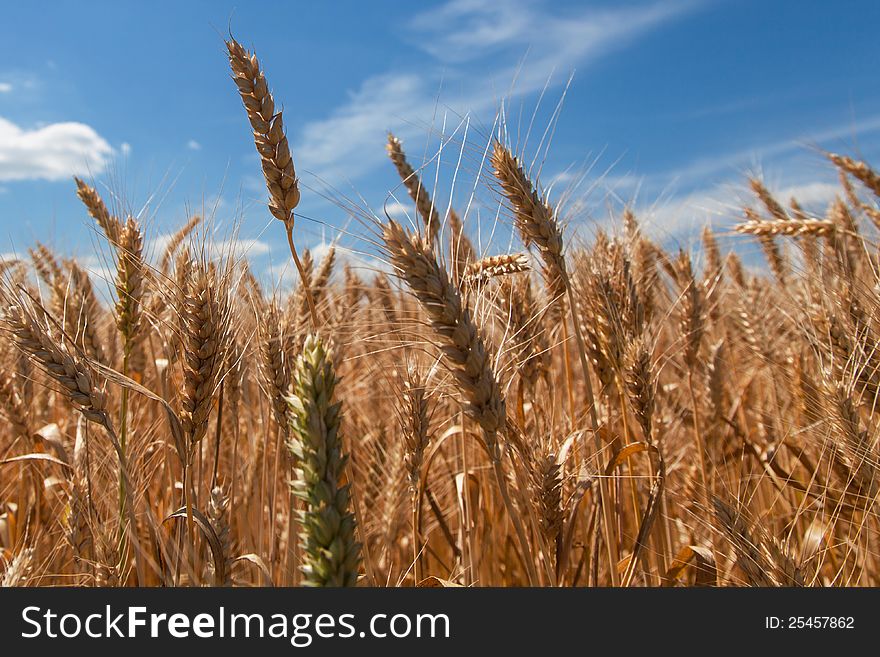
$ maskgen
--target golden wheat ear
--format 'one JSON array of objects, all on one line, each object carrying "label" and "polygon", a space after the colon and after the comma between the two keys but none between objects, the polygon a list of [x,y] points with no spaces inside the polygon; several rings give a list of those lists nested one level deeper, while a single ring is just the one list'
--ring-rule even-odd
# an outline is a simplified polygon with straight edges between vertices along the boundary
[{"label": "golden wheat ear", "polygon": [[[294,210],[300,202],[299,184],[283,123],[282,111],[276,113],[274,99],[256,54],[250,52],[231,37],[226,43],[230,68],[253,132],[254,143],[261,160],[262,169],[270,199],[268,206],[272,215],[284,224],[291,256],[302,281],[306,279],[294,242],[293,232],[295,221]],[[312,293],[306,284],[305,290],[313,331],[318,329],[318,317]]]},{"label": "golden wheat ear", "polygon": [[504,195],[513,210],[515,224],[526,248],[535,243],[544,264],[543,272],[549,298],[554,300],[554,304],[564,302],[568,275],[563,252],[563,241],[562,232],[553,210],[530,181],[517,159],[501,142],[495,142],[493,149],[491,160],[496,178],[500,184]]},{"label": "golden wheat ear", "polygon": [[[473,320],[463,304],[459,290],[451,283],[445,270],[439,266],[436,257],[426,239],[417,234],[410,235],[393,220],[383,226],[383,239],[386,251],[399,276],[405,281],[429,318],[433,332],[440,344],[465,404],[464,410],[481,427],[484,444],[492,462],[496,483],[510,518],[514,525],[521,550],[526,554],[533,552],[524,528],[509,494],[506,476],[502,468],[502,452],[498,439],[508,428],[506,402],[492,364],[483,333]],[[533,585],[539,582],[536,567],[530,558],[525,563],[530,581]]]},{"label": "golden wheat ear", "polygon": [[437,240],[440,228],[440,217],[430,195],[424,187],[418,175],[409,163],[403,150],[401,141],[389,132],[387,139],[386,150],[399,175],[415,204],[425,224],[428,244],[432,247]]},{"label": "golden wheat ear", "polygon": [[76,176],[74,179],[77,187],[77,194],[91,216],[102,230],[111,244],[117,245],[123,226],[119,218],[109,212],[103,200],[94,187],[90,186]]},{"label": "golden wheat ear", "polygon": [[282,111],[276,113],[274,99],[256,54],[250,52],[231,37],[226,43],[230,67],[253,132],[255,146],[260,157],[270,199],[269,208],[274,217],[292,227],[294,221],[293,212],[300,200],[298,181],[283,124]]}]

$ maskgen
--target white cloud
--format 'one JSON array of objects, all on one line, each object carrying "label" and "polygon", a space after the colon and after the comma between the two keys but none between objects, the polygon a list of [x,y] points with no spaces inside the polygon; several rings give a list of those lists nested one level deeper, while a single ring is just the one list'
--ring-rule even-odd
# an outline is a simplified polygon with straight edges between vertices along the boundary
[{"label": "white cloud", "polygon": [[215,257],[223,256],[235,259],[243,257],[253,258],[270,253],[271,249],[270,245],[263,241],[256,239],[238,239],[234,240],[224,240],[211,243],[209,253]]},{"label": "white cloud", "polygon": [[202,146],[199,142],[191,138],[186,145],[187,149],[195,151],[201,150]]},{"label": "white cloud", "polygon": [[418,45],[438,59],[444,61],[463,61],[521,40],[530,28],[531,12],[528,3],[520,2],[494,3],[477,0],[452,0],[436,9],[423,12],[409,23],[416,33],[434,33],[436,41],[417,39]]},{"label": "white cloud", "polygon": [[[342,106],[337,107],[328,117],[306,124],[295,140],[295,157],[302,167],[335,184],[345,177],[355,178],[384,162],[383,143],[386,130],[392,129],[403,139],[424,135],[424,125],[448,111],[460,115],[494,111],[512,83],[516,82],[510,94],[521,96],[541,90],[556,72],[557,83],[563,83],[573,68],[590,64],[605,54],[620,49],[639,36],[696,6],[694,2],[681,1],[661,2],[634,7],[583,10],[562,17],[545,3],[541,7],[527,0],[499,4],[473,0],[452,0],[439,8],[418,15],[410,22],[408,35],[430,55],[432,63],[408,70],[392,70],[367,78]],[[521,65],[511,64],[527,55]],[[505,49],[505,56],[498,56],[498,49]]]},{"label": "white cloud", "polygon": [[26,130],[0,116],[0,181],[36,179],[53,180],[65,179],[73,175],[100,174],[106,167],[114,150],[92,127],[81,123],[67,122],[50,124],[31,130]]},{"label": "white cloud", "polygon": [[701,189],[684,195],[666,199],[651,206],[636,208],[636,215],[648,233],[661,241],[671,237],[677,237],[694,233],[696,227],[709,223],[714,225],[725,224],[729,225],[736,219],[741,207],[744,196],[740,194],[740,190],[720,187]]},{"label": "white cloud", "polygon": [[383,211],[391,218],[399,222],[408,220],[412,216],[411,213],[415,208],[413,202],[408,205],[397,201],[389,201],[383,205]]},{"label": "white cloud", "polygon": [[123,142],[120,146],[120,151],[122,155],[127,157],[131,154],[132,150],[132,145],[127,142]]},{"label": "white cloud", "polygon": [[303,128],[295,149],[297,160],[322,177],[332,181],[342,176],[356,177],[383,160],[385,131],[391,127],[396,116],[430,116],[432,106],[425,82],[419,75],[402,73],[377,76],[366,80],[358,91],[352,95],[348,103],[336,109],[328,118],[309,123]]},{"label": "white cloud", "polygon": [[548,187],[553,187],[569,185],[577,182],[579,178],[579,174],[577,172],[568,170],[569,171],[562,171],[556,174],[551,175],[547,177]]},{"label": "white cloud", "polygon": [[804,182],[777,189],[770,190],[781,202],[786,203],[792,198],[796,199],[802,207],[822,211],[838,196],[842,194],[842,190],[839,184],[827,182],[813,181],[811,182]]},{"label": "white cloud", "polygon": [[76,263],[89,275],[98,296],[102,301],[107,302],[112,298],[111,289],[114,283],[116,276],[116,272],[115,265],[111,257],[101,257],[92,254],[76,255]]},{"label": "white cloud", "polygon": [[[335,248],[335,255],[334,276],[338,276],[343,270],[346,265],[362,273],[391,272],[386,262],[344,246],[336,242],[323,241],[308,247],[317,268],[326,256],[331,246]],[[286,273],[290,274],[294,280],[298,280],[295,269],[291,265]]]},{"label": "white cloud", "polygon": [[339,246],[327,241],[323,241],[308,248],[315,263],[320,263],[326,256],[329,252],[331,247],[335,247],[337,258],[345,250],[341,250]]},{"label": "white cloud", "polygon": [[[269,254],[272,248],[267,242],[257,239],[239,238],[237,239],[227,239],[215,240],[209,239],[205,242],[206,254],[209,258],[226,258],[239,259],[243,257],[255,258]],[[154,261],[158,261],[167,247],[174,233],[160,234],[150,240],[146,250]],[[201,244],[197,238],[196,244]]]},{"label": "white cloud", "polygon": [[12,91],[13,87],[11,83],[4,82],[0,82],[0,93],[8,93]]}]

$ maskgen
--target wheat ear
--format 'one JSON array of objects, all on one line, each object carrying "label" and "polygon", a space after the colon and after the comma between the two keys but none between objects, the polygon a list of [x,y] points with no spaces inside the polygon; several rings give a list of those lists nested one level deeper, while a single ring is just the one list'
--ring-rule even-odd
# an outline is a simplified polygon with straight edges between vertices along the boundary
[{"label": "wheat ear", "polygon": [[171,264],[178,250],[186,239],[199,225],[202,221],[202,215],[193,215],[184,226],[171,235],[163,252],[160,264],[160,272],[167,275],[171,268]]},{"label": "wheat ear", "polygon": [[495,175],[514,213],[515,224],[526,248],[535,243],[544,264],[543,273],[548,294],[554,304],[562,303],[566,292],[567,272],[563,252],[563,242],[562,233],[553,210],[537,191],[520,165],[516,157],[504,146],[500,142],[496,142],[493,149],[492,160]]},{"label": "wheat ear", "polygon": [[[5,309],[3,320],[5,330],[11,335],[17,346],[51,378],[60,385],[61,390],[86,419],[103,427],[110,439],[117,456],[120,476],[125,492],[125,503],[120,506],[120,512],[125,512],[133,537],[137,526],[133,511],[129,470],[125,454],[121,447],[106,408],[106,395],[102,388],[98,387],[93,367],[77,353],[71,353],[63,339],[55,335],[58,327],[41,306],[35,301],[25,296],[18,300],[12,300]],[[139,581],[144,582],[144,573],[140,549],[135,549],[135,556]],[[120,535],[124,530],[124,519],[120,516]]]},{"label": "wheat ear", "polygon": [[440,267],[433,252],[425,239],[416,233],[411,235],[392,219],[383,228],[383,240],[392,264],[416,297],[430,320],[434,332],[441,341],[441,346],[465,401],[465,412],[481,426],[487,451],[491,458],[497,484],[518,537],[529,579],[534,585],[537,581],[537,573],[532,559],[528,556],[531,552],[522,523],[509,495],[506,478],[501,465],[501,452],[496,437],[507,428],[506,404],[488,354],[483,336],[463,305],[459,290],[449,281],[446,271]]},{"label": "wheat ear", "polygon": [[428,244],[433,247],[440,229],[440,220],[439,215],[430,195],[422,184],[419,177],[407,160],[400,140],[389,132],[387,139],[386,150],[400,177],[414,202],[425,224],[428,238]]},{"label": "wheat ear", "polygon": [[861,182],[876,196],[880,199],[880,176],[865,162],[856,160],[850,157],[837,154],[829,154],[828,157],[836,167],[852,176]]},{"label": "wheat ear", "polygon": [[125,358],[130,355],[137,335],[141,328],[142,312],[142,303],[146,265],[143,258],[144,238],[137,220],[129,216],[119,236],[117,252],[117,273],[115,283],[117,298],[115,307],[117,327],[124,340]]},{"label": "wheat ear", "polygon": [[91,216],[103,231],[110,242],[114,245],[118,243],[119,236],[123,228],[122,222],[114,215],[110,213],[101,197],[94,187],[90,186],[76,176],[74,179],[77,186],[77,195],[83,203]]},{"label": "wheat ear", "polygon": [[[237,87],[252,127],[254,142],[261,159],[262,168],[270,198],[269,211],[284,224],[291,254],[302,281],[304,278],[302,268],[293,239],[293,232],[295,220],[294,211],[300,200],[300,190],[287,138],[284,131],[282,112],[275,112],[275,104],[263,71],[255,54],[250,52],[232,37],[226,42],[230,67]],[[313,328],[317,331],[318,319],[315,304],[310,291],[306,291]]]},{"label": "wheat ear", "polygon": [[755,219],[735,225],[735,230],[740,233],[754,235],[760,237],[772,237],[780,235],[796,237],[803,236],[812,236],[823,237],[831,235],[835,229],[835,223],[829,219],[820,219],[803,216],[799,218],[793,218],[766,220]]},{"label": "wheat ear", "polygon": [[497,459],[496,437],[505,427],[506,416],[504,399],[490,362],[490,358],[481,334],[462,301],[459,291],[450,281],[445,271],[441,269],[426,240],[416,233],[411,235],[392,219],[383,228],[383,238],[393,266],[409,286],[430,318],[434,332],[441,338],[443,350],[449,361],[457,381],[467,402],[466,411],[482,427],[490,453]]},{"label": "wheat ear", "polygon": [[464,286],[472,286],[485,283],[492,279],[497,277],[525,272],[529,271],[529,264],[528,255],[524,253],[514,253],[486,257],[479,260],[470,262],[466,268],[462,282]]},{"label": "wheat ear", "polygon": [[189,440],[189,460],[198,442],[206,435],[215,392],[228,347],[230,331],[230,314],[227,281],[220,277],[213,266],[202,262],[196,262],[191,270],[183,301],[182,320],[184,358],[184,380],[181,415],[181,424]]},{"label": "wheat ear", "polygon": [[326,587],[352,586],[356,585],[362,548],[355,540],[355,518],[351,511],[350,486],[342,483],[348,458],[344,453],[340,432],[340,404],[333,401],[337,380],[330,354],[319,337],[309,334],[295,366],[290,404],[291,438],[288,444],[294,459],[296,476],[291,484],[294,494],[305,502],[305,508],[299,511],[303,552],[303,584],[307,586]]}]

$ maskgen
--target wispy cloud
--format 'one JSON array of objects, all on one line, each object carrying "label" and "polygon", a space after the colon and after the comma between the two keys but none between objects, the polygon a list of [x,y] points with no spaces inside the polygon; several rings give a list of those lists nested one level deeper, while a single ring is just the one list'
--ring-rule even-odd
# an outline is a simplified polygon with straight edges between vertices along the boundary
[{"label": "wispy cloud", "polygon": [[367,79],[345,105],[338,108],[327,118],[309,123],[302,129],[295,148],[298,160],[306,168],[325,178],[332,179],[342,176],[357,177],[382,160],[384,131],[393,127],[394,117],[429,115],[432,107],[426,81],[417,74],[390,73]]},{"label": "wispy cloud", "polygon": [[607,224],[609,200],[613,205],[624,203],[634,205],[644,227],[657,239],[683,239],[697,234],[694,230],[708,223],[723,232],[742,220],[742,208],[757,202],[748,188],[747,178],[752,175],[760,177],[774,195],[784,204],[793,198],[809,212],[820,215],[841,191],[834,167],[811,149],[848,150],[847,142],[859,142],[880,131],[880,114],[855,122],[818,129],[805,134],[794,133],[770,143],[757,142],[750,146],[706,156],[699,156],[678,166],[641,176],[625,170],[573,176],[567,171],[557,178],[557,184],[571,183],[569,208],[573,221],[585,218]]},{"label": "wispy cloud", "polygon": [[817,181],[809,181],[780,188],[775,191],[771,189],[779,199],[785,202],[791,199],[796,199],[801,206],[807,209],[820,212],[838,196],[842,193],[840,185],[836,183]]},{"label": "wispy cloud", "polygon": [[[271,253],[271,246],[267,242],[257,239],[238,238],[234,239],[206,240],[205,245],[207,250],[206,255],[212,258],[230,258],[235,260],[245,257],[252,259],[261,257]],[[157,261],[165,251],[173,236],[173,233],[159,235],[149,240],[146,251],[150,254],[152,259]]]},{"label": "wispy cloud", "polygon": [[0,82],[0,93],[9,93],[12,91],[13,87],[11,83],[5,82]]},{"label": "wispy cloud", "polygon": [[524,73],[537,72],[539,86],[544,84],[546,72],[539,70],[547,66],[575,66],[588,64],[597,58],[624,47],[640,35],[698,6],[699,2],[683,0],[601,8],[593,7],[562,12],[546,2],[524,0],[502,3],[479,0],[453,0],[438,8],[418,15],[410,23],[417,44],[441,62],[450,63],[482,59],[496,59],[499,52],[522,55],[529,50]]},{"label": "wispy cloud", "polygon": [[209,242],[209,255],[212,257],[225,257],[235,259],[239,259],[243,257],[255,258],[269,254],[271,251],[271,246],[266,242],[256,239],[247,239],[239,238],[232,240],[224,240],[213,242]]},{"label": "wispy cloud", "polygon": [[0,116],[0,181],[8,181],[34,179],[54,180],[65,179],[72,175],[103,172],[113,152],[111,146],[91,126],[74,122],[55,123],[31,130],[26,130]]},{"label": "wispy cloud", "polygon": [[813,146],[832,149],[841,147],[841,141],[852,139],[880,131],[880,115],[873,115],[856,122],[828,127],[803,134],[792,134],[776,141],[765,144],[759,144],[725,153],[717,153],[696,158],[682,166],[674,167],[661,173],[645,176],[640,179],[646,192],[673,185],[679,185],[688,188],[704,184],[720,173],[725,179],[733,175],[740,175],[748,169],[760,169],[763,164],[781,160],[792,155],[805,152]]},{"label": "wispy cloud", "polygon": [[[734,182],[698,187],[687,193],[661,196],[655,202],[638,204],[636,211],[650,233],[659,239],[678,238],[696,234],[694,228],[711,223],[716,229],[727,230],[743,219],[742,208],[757,204],[743,177]],[[801,169],[788,172],[782,180],[765,179],[765,183],[772,194],[785,205],[793,198],[807,211],[821,215],[832,200],[842,192],[830,167],[826,175]]]},{"label": "wispy cloud", "polygon": [[[835,197],[841,193],[834,168],[826,161],[810,152],[811,148],[835,150],[847,148],[843,142],[860,140],[880,131],[880,114],[854,122],[815,130],[805,134],[793,134],[768,144],[756,142],[752,146],[695,158],[678,166],[643,175],[613,169],[600,177],[585,176],[579,187],[590,187],[589,199],[576,188],[571,191],[572,201],[598,216],[607,208],[607,202],[634,204],[646,228],[658,238],[681,238],[697,227],[710,223],[724,229],[741,220],[742,207],[756,203],[746,184],[747,176],[754,175],[760,177],[776,197],[786,204],[793,197],[808,211],[821,214]],[[581,178],[567,172],[558,177],[557,184],[577,183]]]},{"label": "wispy cloud", "polygon": [[[530,2],[518,2],[498,3],[479,0],[453,0],[437,8],[419,14],[410,21],[409,26],[413,31],[413,42],[440,61],[459,62],[466,61],[509,46],[514,43],[522,43],[524,37],[529,31],[534,12]],[[434,40],[422,40],[422,35],[430,35]]]},{"label": "wispy cloud", "polygon": [[186,145],[187,149],[195,151],[201,150],[202,147],[200,143],[194,139],[190,139]]},{"label": "wispy cloud", "polygon": [[[744,185],[731,184],[701,189],[679,196],[664,199],[654,204],[637,207],[636,212],[649,234],[662,241],[669,239],[679,240],[693,238],[699,234],[696,229],[704,225],[712,225],[714,229],[724,232],[730,231],[735,224],[744,220],[742,209],[746,206],[757,204]],[[837,184],[822,180],[806,179],[800,183],[783,185],[768,185],[772,194],[784,204],[793,198],[807,211],[821,216],[827,206],[841,191]]]},{"label": "wispy cloud", "polygon": [[522,96],[541,90],[553,76],[560,85],[573,69],[590,65],[603,56],[627,46],[633,39],[699,6],[693,1],[672,1],[634,6],[581,10],[560,15],[547,4],[526,0],[498,3],[481,0],[452,0],[439,8],[416,15],[406,25],[406,38],[418,44],[428,55],[428,61],[414,61],[412,68],[386,71],[367,78],[342,106],[337,107],[325,118],[306,124],[295,138],[296,156],[300,166],[337,183],[339,177],[356,178],[383,162],[382,144],[385,130],[392,129],[404,138],[425,133],[415,126],[433,122],[436,111],[478,115],[495,110],[502,97]]},{"label": "wispy cloud", "polygon": [[412,216],[412,213],[416,211],[414,203],[408,205],[395,200],[384,203],[382,210],[387,216],[399,222],[405,222],[410,220]]}]

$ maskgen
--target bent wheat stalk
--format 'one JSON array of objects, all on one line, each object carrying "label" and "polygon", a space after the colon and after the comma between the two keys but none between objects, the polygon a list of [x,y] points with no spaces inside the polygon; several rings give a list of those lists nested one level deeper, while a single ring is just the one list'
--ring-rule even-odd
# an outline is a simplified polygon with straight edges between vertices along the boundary
[{"label": "bent wheat stalk", "polygon": [[429,318],[466,403],[465,412],[480,425],[485,445],[491,459],[497,484],[518,537],[530,582],[535,585],[538,579],[528,540],[520,518],[510,499],[505,475],[502,468],[501,453],[497,438],[507,427],[505,400],[492,367],[483,336],[463,304],[459,290],[450,282],[445,270],[440,267],[426,239],[417,234],[411,235],[392,219],[383,228],[383,240],[392,264],[408,285]]},{"label": "bent wheat stalk", "polygon": [[[537,247],[544,264],[543,272],[548,294],[556,306],[567,295],[570,308],[587,397],[588,410],[596,453],[601,455],[602,449],[595,397],[592,386],[590,369],[587,363],[585,344],[576,310],[576,304],[564,257],[562,232],[553,210],[531,182],[514,155],[500,141],[496,141],[493,148],[492,161],[495,176],[501,185],[504,196],[513,209],[516,226],[526,247],[534,243]],[[604,524],[609,535],[613,532],[614,520],[610,515],[608,487],[604,479],[600,483]],[[616,542],[605,538],[611,564],[610,571],[614,585],[618,584]],[[567,323],[562,321],[563,330],[567,330]]]},{"label": "bent wheat stalk", "polygon": [[[17,300],[7,291],[3,319],[3,327],[13,338],[18,348],[60,386],[61,391],[85,419],[104,428],[117,456],[119,470],[125,493],[125,503],[119,508],[126,513],[126,518],[119,517],[120,533],[130,535],[135,541],[135,561],[139,582],[145,582],[145,572],[136,535],[137,526],[133,510],[132,491],[129,467],[106,408],[106,394],[96,383],[97,376],[87,360],[67,347],[63,336],[56,335],[60,327],[37,302],[23,291]],[[121,567],[125,556],[123,552],[119,557]],[[127,520],[128,530],[124,529]]]}]

